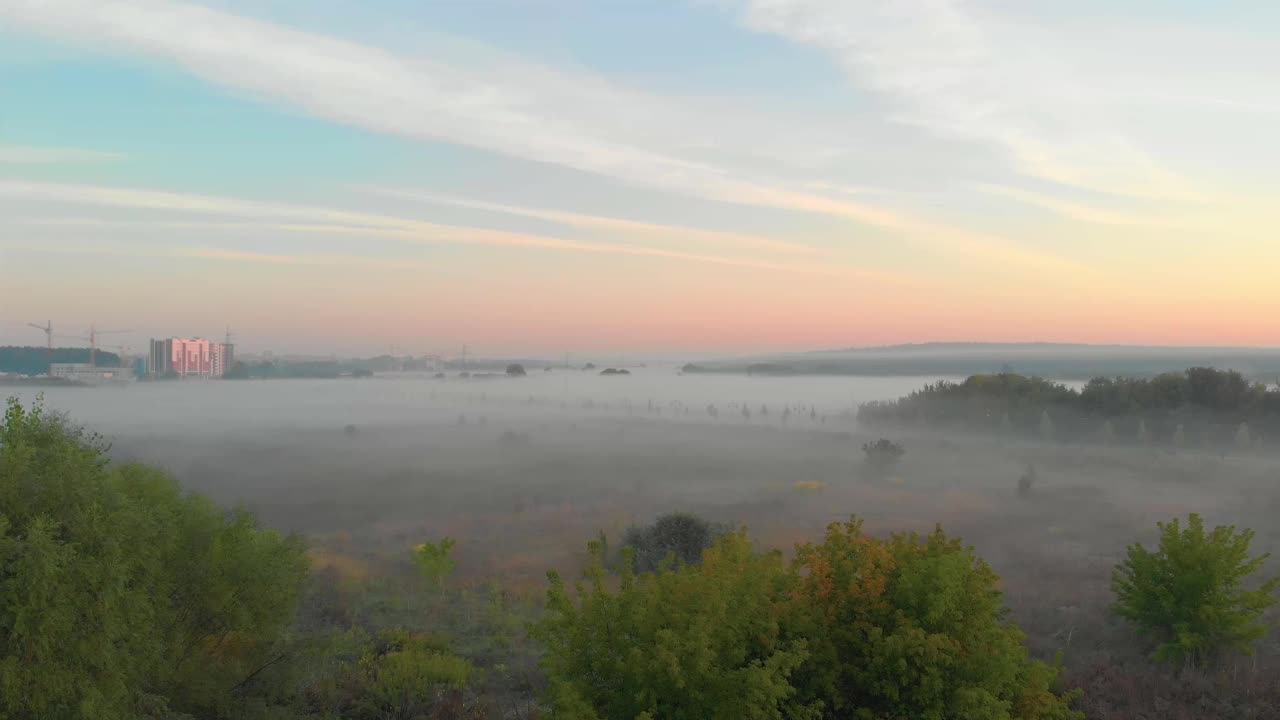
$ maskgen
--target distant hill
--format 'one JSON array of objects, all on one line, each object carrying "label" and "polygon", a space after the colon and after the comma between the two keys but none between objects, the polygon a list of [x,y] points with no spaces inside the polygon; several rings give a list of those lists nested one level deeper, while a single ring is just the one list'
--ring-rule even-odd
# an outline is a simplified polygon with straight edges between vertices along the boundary
[{"label": "distant hill", "polygon": [[[91,352],[90,348],[54,348],[51,356],[49,349],[45,347],[19,346],[0,346],[0,373],[15,373],[25,375],[38,375],[47,374],[49,363],[85,363],[89,362]],[[99,350],[96,359],[98,365],[104,367],[119,367],[120,361],[118,354]]]},{"label": "distant hill", "polygon": [[1236,370],[1253,379],[1268,382],[1280,382],[1280,348],[1171,347],[1046,343],[992,343],[946,342],[814,351],[695,362],[685,367],[686,372],[719,372],[769,375],[962,376],[981,373],[1011,372],[1065,380],[1081,380],[1101,376],[1124,376],[1145,377],[1202,366]]}]

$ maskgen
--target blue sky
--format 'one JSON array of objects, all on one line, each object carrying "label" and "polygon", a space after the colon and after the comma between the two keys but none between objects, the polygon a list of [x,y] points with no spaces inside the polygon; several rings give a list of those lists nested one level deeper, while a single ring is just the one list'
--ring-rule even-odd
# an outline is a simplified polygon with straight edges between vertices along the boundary
[{"label": "blue sky", "polygon": [[[148,334],[205,334],[235,324],[249,343],[279,350],[365,352],[396,345],[434,352],[466,342],[506,353],[555,349],[732,351],[940,339],[1276,344],[1280,296],[1265,270],[1280,259],[1274,232],[1280,188],[1279,10],[1266,2],[1060,2],[993,0],[798,0],[370,2],[275,0],[0,0],[0,342],[33,342],[23,323],[48,318],[63,326],[128,325]],[[160,298],[214,296],[217,302],[176,303]]]}]

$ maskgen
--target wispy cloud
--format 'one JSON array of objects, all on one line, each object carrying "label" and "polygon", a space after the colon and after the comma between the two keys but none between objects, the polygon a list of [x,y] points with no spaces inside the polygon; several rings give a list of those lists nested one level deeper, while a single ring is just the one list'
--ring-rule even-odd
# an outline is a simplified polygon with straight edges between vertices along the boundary
[{"label": "wispy cloud", "polygon": [[124,159],[124,154],[72,147],[15,145],[0,145],[0,165],[35,165],[102,162]]},{"label": "wispy cloud", "polygon": [[1094,224],[1172,229],[1184,229],[1196,227],[1197,223],[1184,216],[1174,216],[1163,210],[1148,212],[1103,208],[1014,187],[980,183],[976,188],[983,192],[1040,208],[1068,218]]},{"label": "wispy cloud", "polygon": [[[930,249],[982,257],[1003,256],[1007,262],[1040,267],[1061,266],[1062,260],[1013,242],[925,221],[899,210],[794,189],[804,186],[745,171],[752,146],[773,142],[765,133],[744,139],[742,167],[728,167],[680,154],[679,149],[717,143],[717,136],[750,119],[721,115],[705,117],[657,97],[623,89],[587,73],[564,73],[495,55],[482,62],[451,64],[443,57],[407,57],[380,49],[180,2],[107,0],[17,0],[0,5],[0,17],[12,25],[89,46],[114,48],[159,57],[177,63],[198,77],[334,121],[404,137],[438,139],[606,176],[631,184],[717,201],[827,214],[904,234],[911,242]],[[803,135],[785,127],[787,138]]]},{"label": "wispy cloud", "polygon": [[363,190],[387,196],[441,205],[465,208],[543,220],[572,227],[637,234],[687,244],[692,242],[740,248],[760,249],[786,253],[813,253],[813,247],[760,236],[654,223],[556,210],[502,204],[444,194],[392,188],[370,187]]},{"label": "wispy cloud", "polygon": [[771,262],[748,256],[715,255],[622,243],[572,240],[545,235],[432,223],[405,217],[309,206],[259,202],[215,196],[173,193],[152,190],[0,180],[0,196],[55,203],[235,217],[255,222],[202,221],[159,219],[153,220],[49,217],[15,218],[15,222],[93,226],[147,226],[221,230],[266,229],[290,233],[342,235],[389,239],[409,243],[478,245],[662,258],[679,261],[842,277],[892,278],[895,274],[819,263]]},{"label": "wispy cloud", "polygon": [[950,136],[987,142],[1007,152],[1022,173],[1051,181],[1119,195],[1188,200],[1201,196],[1186,179],[1167,169],[1107,119],[1093,77],[1081,77],[1069,59],[1037,45],[1043,34],[1031,28],[975,14],[967,4],[954,0],[914,0],[855,2],[844,0],[742,0],[741,20],[750,29],[780,36],[824,51],[861,85],[882,93],[894,102],[898,119]]}]

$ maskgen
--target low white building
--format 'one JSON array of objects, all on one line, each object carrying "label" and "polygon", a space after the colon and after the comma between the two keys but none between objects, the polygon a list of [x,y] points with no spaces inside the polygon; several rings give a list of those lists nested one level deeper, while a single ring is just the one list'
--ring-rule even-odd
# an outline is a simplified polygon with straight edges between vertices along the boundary
[{"label": "low white building", "polygon": [[50,377],[88,384],[99,384],[119,381],[125,379],[127,370],[119,368],[102,368],[86,363],[52,363],[49,367],[49,373]]}]

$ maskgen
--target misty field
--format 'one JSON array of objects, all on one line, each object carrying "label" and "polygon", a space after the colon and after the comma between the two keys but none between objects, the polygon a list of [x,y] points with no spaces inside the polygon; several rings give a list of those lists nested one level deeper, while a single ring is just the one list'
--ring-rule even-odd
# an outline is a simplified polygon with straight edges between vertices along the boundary
[{"label": "misty field", "polygon": [[[585,562],[587,541],[602,534],[616,543],[626,528],[671,511],[689,511],[716,522],[745,527],[760,546],[786,547],[820,537],[826,524],[857,514],[872,534],[931,529],[937,523],[974,546],[1000,576],[1011,618],[1025,630],[1033,655],[1049,661],[1061,651],[1068,682],[1086,689],[1083,708],[1099,718],[1278,717],[1280,638],[1267,636],[1255,657],[1177,681],[1145,659],[1147,647],[1109,613],[1111,572],[1129,543],[1153,541],[1156,522],[1198,511],[1209,521],[1256,529],[1255,552],[1280,549],[1280,455],[1264,447],[1229,454],[1003,441],[984,436],[895,434],[907,454],[887,472],[869,472],[860,447],[881,435],[861,432],[852,419],[854,403],[895,397],[936,378],[857,379],[690,377],[654,369],[611,379],[566,370],[517,378],[172,383],[49,392],[44,403],[109,436],[114,457],[155,463],[173,472],[187,487],[256,512],[267,525],[306,534],[318,579],[311,620],[372,624],[409,622],[476,646],[480,661],[513,673],[502,691],[527,696],[535,684],[529,647],[516,640],[497,650],[464,635],[484,625],[469,610],[431,611],[372,598],[412,574],[413,547],[448,536],[456,540],[457,569],[449,582],[458,592],[498,592],[509,606],[536,616],[550,567],[576,578]],[[1035,481],[1021,494],[1017,484],[1032,466]]]}]

